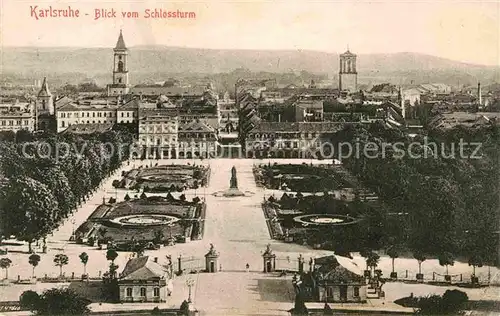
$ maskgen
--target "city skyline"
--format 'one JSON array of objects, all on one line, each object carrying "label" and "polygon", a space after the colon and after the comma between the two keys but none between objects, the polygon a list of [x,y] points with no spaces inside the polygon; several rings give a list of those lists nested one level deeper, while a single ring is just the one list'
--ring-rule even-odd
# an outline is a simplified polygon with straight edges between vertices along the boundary
[{"label": "city skyline", "polygon": [[[119,30],[123,30],[127,46],[160,46],[214,49],[274,50],[302,50],[341,53],[348,47],[357,54],[412,52],[436,56],[467,63],[500,66],[500,2],[467,2],[453,3],[449,1],[406,3],[384,1],[369,3],[364,1],[356,3],[339,2],[323,3],[319,2],[307,3],[302,1],[282,2],[257,1],[253,2],[220,2],[208,3],[189,1],[182,3],[170,2],[136,1],[121,3],[88,1],[66,2],[45,1],[36,5],[44,9],[52,5],[55,9],[71,7],[81,11],[81,18],[41,18],[37,20],[30,15],[30,7],[35,4],[24,1],[3,1],[0,18],[2,22],[1,41],[3,47],[112,47],[116,41]],[[175,11],[196,12],[196,18],[184,19],[147,19],[143,17],[144,10],[149,8]],[[140,17],[135,19],[110,18],[94,20],[95,8],[140,12]],[[24,29],[23,36],[18,35]]]}]

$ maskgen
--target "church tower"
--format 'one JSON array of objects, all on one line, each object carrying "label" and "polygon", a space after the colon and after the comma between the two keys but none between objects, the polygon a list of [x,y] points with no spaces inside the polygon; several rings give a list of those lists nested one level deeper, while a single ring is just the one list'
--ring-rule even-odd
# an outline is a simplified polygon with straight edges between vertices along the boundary
[{"label": "church tower", "polygon": [[349,51],[347,48],[347,51],[340,55],[339,80],[339,91],[347,91],[352,93],[357,91],[357,79],[356,60],[357,56]]},{"label": "church tower", "polygon": [[47,80],[45,76],[40,90],[37,96],[37,111],[38,115],[54,115],[54,110],[53,97],[48,87]]},{"label": "church tower", "polygon": [[110,85],[108,85],[108,95],[113,96],[117,96],[129,93],[130,85],[129,86],[128,66],[128,50],[125,44],[123,37],[121,29],[116,45],[114,49],[113,78],[113,83]]},{"label": "church tower", "polygon": [[47,130],[51,129],[55,120],[54,112],[55,112],[53,96],[49,90],[46,77],[44,77],[42,85],[36,99],[36,129]]}]

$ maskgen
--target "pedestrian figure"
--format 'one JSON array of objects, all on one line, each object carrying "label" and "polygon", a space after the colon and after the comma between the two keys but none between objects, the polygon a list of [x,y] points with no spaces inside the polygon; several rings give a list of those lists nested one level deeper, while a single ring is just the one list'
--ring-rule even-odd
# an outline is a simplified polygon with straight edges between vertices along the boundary
[{"label": "pedestrian figure", "polygon": [[222,271],[222,265],[220,263],[219,267],[219,271]]},{"label": "pedestrian figure", "polygon": [[246,272],[249,272],[249,267],[250,267],[248,263],[246,265]]}]

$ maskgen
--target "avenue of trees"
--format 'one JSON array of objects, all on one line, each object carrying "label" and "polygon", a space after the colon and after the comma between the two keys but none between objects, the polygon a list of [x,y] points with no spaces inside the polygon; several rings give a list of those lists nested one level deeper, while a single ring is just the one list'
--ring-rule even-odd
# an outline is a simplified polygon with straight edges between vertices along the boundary
[{"label": "avenue of trees", "polygon": [[84,137],[71,134],[57,135],[37,132],[33,134],[25,131],[21,131],[16,134],[7,132],[0,135],[0,223],[0,236],[7,238],[13,235],[19,240],[28,242],[30,253],[32,249],[32,243],[39,240],[45,241],[45,237],[65,219],[100,186],[101,181],[106,178],[120,166],[122,161],[129,158],[129,146],[132,142],[132,135],[123,131],[110,131],[105,133],[89,135]]},{"label": "avenue of trees", "polygon": [[[368,188],[379,196],[380,201],[368,209],[362,210],[358,213],[365,213],[367,226],[363,235],[366,242],[360,245],[369,249],[385,249],[395,259],[400,251],[411,251],[416,258],[425,258],[424,254],[441,259],[440,263],[447,269],[457,257],[468,258],[470,265],[474,268],[486,263],[493,264],[496,260],[496,248],[498,241],[498,215],[499,200],[498,196],[499,158],[499,127],[494,125],[478,128],[468,128],[458,127],[451,130],[431,130],[426,137],[418,136],[411,138],[397,129],[390,129],[380,124],[374,124],[366,126],[347,126],[343,131],[331,136],[330,140],[335,146],[342,142],[350,142],[353,146],[358,143],[361,150],[359,154],[342,159],[344,166]],[[402,142],[397,151],[389,145]],[[409,152],[422,155],[422,157],[409,157]],[[359,203],[359,208],[366,208],[367,203]],[[367,148],[370,156],[363,154],[363,148]],[[382,146],[385,146],[385,157],[382,156]],[[378,146],[378,151],[370,149]],[[401,150],[406,154],[401,156]]]}]

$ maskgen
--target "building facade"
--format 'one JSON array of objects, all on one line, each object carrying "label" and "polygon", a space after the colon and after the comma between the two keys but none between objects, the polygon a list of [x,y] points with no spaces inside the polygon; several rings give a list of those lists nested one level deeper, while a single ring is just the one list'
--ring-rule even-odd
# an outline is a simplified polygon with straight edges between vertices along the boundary
[{"label": "building facade", "polygon": [[357,56],[348,50],[346,52],[340,55],[339,81],[339,91],[347,91],[352,93],[357,91],[357,77],[356,62]]},{"label": "building facade", "polygon": [[262,122],[249,132],[246,139],[246,156],[249,158],[266,158],[270,157],[283,158],[311,158],[328,155],[329,148],[323,146],[324,142],[322,136],[326,133],[334,133],[340,130],[344,127],[345,123],[337,122]]},{"label": "building facade", "polygon": [[178,141],[179,117],[177,109],[141,109],[140,107],[138,114],[138,129],[139,133],[138,138],[139,145],[143,148],[145,158],[177,158],[178,154]]},{"label": "building facade", "polygon": [[20,130],[35,131],[35,113],[33,104],[26,104],[22,106],[16,106],[16,104],[10,105],[1,104],[3,105],[0,108],[0,131],[9,131],[16,132]]},{"label": "building facade", "polygon": [[[66,102],[57,108],[57,131],[58,133],[63,131],[75,124],[117,124],[117,105],[108,105],[104,104],[100,105],[84,105],[73,102]],[[58,102],[56,100],[56,107]]]},{"label": "building facade", "polygon": [[118,283],[120,302],[165,302],[170,291],[168,288],[171,281],[171,278],[167,269],[158,263],[156,258],[152,258],[148,256],[134,258],[129,260],[120,276]]},{"label": "building facade", "polygon": [[178,131],[178,147],[179,158],[207,158],[216,154],[218,150],[218,139],[216,131],[213,127],[199,120],[198,120],[185,124],[180,124]]},{"label": "building facade", "polygon": [[307,273],[303,273],[301,276],[302,283],[300,284],[301,290],[306,296],[308,301],[339,303],[365,303],[367,300],[367,285],[362,271],[352,259],[334,255],[330,256],[318,258],[314,260],[313,268]]}]

